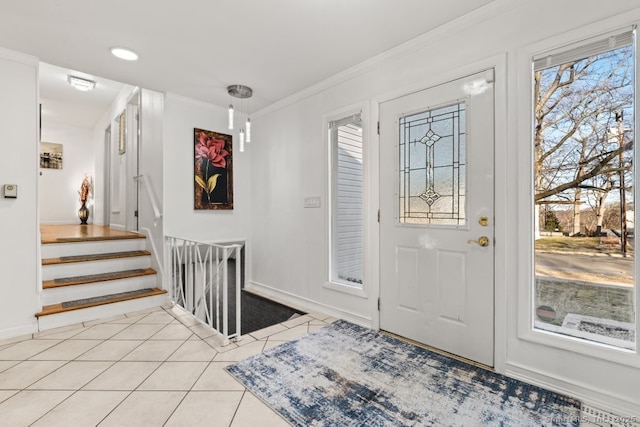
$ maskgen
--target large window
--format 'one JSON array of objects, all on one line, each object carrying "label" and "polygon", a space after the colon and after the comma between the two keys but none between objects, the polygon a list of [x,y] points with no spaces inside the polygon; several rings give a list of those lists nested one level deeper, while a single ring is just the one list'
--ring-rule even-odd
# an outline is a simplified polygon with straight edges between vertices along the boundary
[{"label": "large window", "polygon": [[635,178],[634,169],[634,75],[635,65],[634,33],[630,31],[535,57],[533,76],[535,125],[533,130],[534,152],[535,261],[534,328],[626,349],[636,349],[634,203]]},{"label": "large window", "polygon": [[362,121],[360,113],[330,122],[331,174],[331,188],[330,192],[331,210],[330,281],[336,283],[358,287],[362,287],[363,277],[363,148]]}]

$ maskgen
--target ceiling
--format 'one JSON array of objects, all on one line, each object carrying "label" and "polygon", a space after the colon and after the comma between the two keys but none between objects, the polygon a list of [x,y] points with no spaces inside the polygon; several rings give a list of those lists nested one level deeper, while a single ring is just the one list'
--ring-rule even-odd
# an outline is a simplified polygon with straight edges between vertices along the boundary
[{"label": "ceiling", "polygon": [[[41,73],[41,96],[53,103],[73,102],[73,95],[54,85],[66,82],[60,76],[68,68],[89,77],[104,78],[162,92],[168,92],[219,105],[226,105],[230,100],[225,88],[231,84],[244,84],[254,88],[254,95],[245,105],[248,111],[255,111],[312,85],[494,1],[490,0],[392,0],[184,0],[179,2],[151,0],[112,0],[108,2],[80,0],[0,0],[0,46],[32,55],[55,67],[44,67]],[[120,46],[135,50],[141,58],[135,62],[121,61],[110,54],[110,47]],[[119,92],[113,83],[105,80],[103,89]],[[85,99],[96,94],[96,90],[84,95]]]}]

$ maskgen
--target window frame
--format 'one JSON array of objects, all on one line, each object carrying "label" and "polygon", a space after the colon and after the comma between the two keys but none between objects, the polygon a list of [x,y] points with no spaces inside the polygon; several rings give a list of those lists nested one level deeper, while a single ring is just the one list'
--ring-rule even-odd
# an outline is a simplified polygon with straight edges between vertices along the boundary
[{"label": "window frame", "polygon": [[[613,36],[635,29],[635,25],[620,25],[599,33],[584,28],[570,34],[564,34],[551,39],[539,42],[518,50],[517,61],[518,78],[517,92],[519,96],[518,109],[518,127],[516,132],[521,143],[517,146],[518,156],[517,168],[521,171],[518,187],[518,203],[521,221],[518,229],[521,236],[518,261],[518,315],[517,335],[519,339],[617,363],[640,368],[640,340],[636,337],[636,349],[631,350],[537,329],[534,324],[535,279],[534,242],[534,205],[533,201],[535,172],[533,167],[534,153],[533,131],[535,124],[533,109],[534,100],[533,83],[534,61],[549,55],[564,51],[568,51],[577,46]],[[638,277],[640,258],[635,258],[636,278],[635,289],[636,335],[640,329],[640,299],[638,295]],[[639,72],[640,68],[638,63],[639,49],[636,39],[635,44],[634,106],[638,106]],[[637,165],[640,158],[640,150],[635,149],[633,161]],[[635,178],[634,200],[637,200],[638,190]],[[638,113],[634,118],[634,127],[638,130]],[[640,173],[637,167],[634,172],[636,179]]]},{"label": "window frame", "polygon": [[[362,298],[368,298],[366,290],[368,274],[367,269],[368,250],[367,245],[368,224],[367,205],[368,198],[367,193],[368,184],[367,179],[368,166],[367,159],[369,150],[367,145],[368,137],[368,128],[367,112],[364,105],[357,105],[336,111],[324,117],[325,140],[327,144],[326,156],[327,186],[327,198],[326,215],[327,221],[326,270],[327,278],[322,287]],[[363,246],[362,259],[362,284],[334,279],[335,253],[335,243],[336,239],[334,227],[336,219],[334,195],[338,193],[336,188],[337,178],[337,138],[334,142],[331,124],[345,121],[358,115],[362,125],[363,184],[362,191],[362,242]]]}]

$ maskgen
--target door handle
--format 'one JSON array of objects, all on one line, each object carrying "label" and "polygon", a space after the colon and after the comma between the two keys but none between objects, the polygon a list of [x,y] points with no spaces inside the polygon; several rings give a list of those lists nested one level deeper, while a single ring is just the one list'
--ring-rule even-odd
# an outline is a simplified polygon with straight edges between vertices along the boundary
[{"label": "door handle", "polygon": [[486,236],[482,236],[476,240],[470,239],[467,242],[468,244],[475,243],[482,247],[486,247],[489,246],[490,242],[489,238]]}]

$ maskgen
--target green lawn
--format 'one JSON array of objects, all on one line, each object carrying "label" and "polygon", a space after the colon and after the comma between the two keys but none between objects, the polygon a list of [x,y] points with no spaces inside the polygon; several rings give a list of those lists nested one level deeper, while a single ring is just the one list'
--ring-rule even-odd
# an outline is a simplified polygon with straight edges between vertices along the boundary
[{"label": "green lawn", "polygon": [[[563,236],[559,237],[546,237],[535,240],[535,249],[545,251],[555,251],[570,252],[611,254],[620,253],[620,239],[616,237],[570,237]],[[633,253],[632,244],[627,244],[627,254]]]}]

